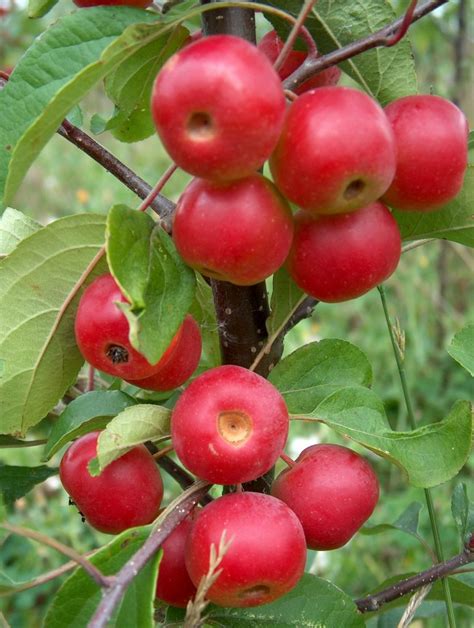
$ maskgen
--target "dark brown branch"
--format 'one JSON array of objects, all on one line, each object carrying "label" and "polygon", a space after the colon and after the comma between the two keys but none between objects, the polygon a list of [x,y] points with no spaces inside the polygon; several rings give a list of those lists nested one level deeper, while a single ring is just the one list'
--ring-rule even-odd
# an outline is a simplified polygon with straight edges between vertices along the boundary
[{"label": "dark brown branch", "polygon": [[[405,16],[396,20],[392,23],[376,32],[366,37],[362,38],[328,54],[316,58],[309,55],[303,64],[291,75],[283,82],[284,88],[292,91],[314,75],[329,67],[340,63],[375,47],[383,47],[388,45],[392,45],[393,37],[398,33],[404,22]],[[428,0],[414,10],[411,24],[433,11],[447,2],[449,0]]]},{"label": "dark brown branch", "polygon": [[[59,134],[77,147],[97,162],[133,192],[141,199],[145,199],[152,190],[151,186],[123,163],[104,147],[93,139],[86,133],[66,120],[65,119],[58,131]],[[151,208],[158,213],[166,229],[170,231],[171,220],[175,207],[174,203],[162,195],[160,193],[155,200],[150,204]]]},{"label": "dark brown branch", "polygon": [[129,585],[139,572],[156,553],[165,540],[171,533],[185,518],[207,492],[211,485],[198,481],[169,506],[158,521],[159,525],[154,530],[142,546],[122,568],[115,576],[111,585],[104,592],[101,602],[88,625],[88,628],[105,628],[110,620],[116,607],[120,601]]},{"label": "dark brown branch", "polygon": [[460,567],[467,564],[474,562],[474,550],[469,549],[467,545],[463,552],[447,561],[434,565],[430,568],[409,578],[402,580],[383,590],[369,596],[355,600],[355,602],[360,612],[372,612],[378,610],[383,605],[394,600],[411,593],[424,586],[449,575]]},{"label": "dark brown branch", "polygon": [[[64,120],[57,132],[83,152],[92,158],[121,182],[141,199],[145,199],[151,191],[152,187],[104,147],[82,130],[72,124],[68,121]],[[162,195],[158,195],[150,206],[160,216],[164,228],[169,232],[171,228],[171,220],[175,207],[174,203]],[[4,87],[8,80],[8,76],[4,73],[0,73],[0,90]]]}]

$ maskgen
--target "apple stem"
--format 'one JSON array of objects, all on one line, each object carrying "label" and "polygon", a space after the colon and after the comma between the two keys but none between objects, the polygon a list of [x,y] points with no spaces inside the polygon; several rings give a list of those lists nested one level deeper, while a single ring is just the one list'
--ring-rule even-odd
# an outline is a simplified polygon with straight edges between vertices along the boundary
[{"label": "apple stem", "polygon": [[281,460],[285,462],[288,466],[290,468],[294,467],[296,463],[295,462],[293,459],[283,452],[280,455]]},{"label": "apple stem", "polygon": [[158,450],[157,452],[153,454],[153,459],[154,457],[155,461],[160,459],[161,458],[174,450],[174,446],[172,444]]},{"label": "apple stem", "polygon": [[95,369],[93,366],[89,365],[88,372],[87,389],[88,393],[95,390]]},{"label": "apple stem", "polygon": [[296,100],[298,97],[298,95],[294,92],[290,90],[286,89],[285,88],[284,93],[285,95],[288,100],[292,102]]},{"label": "apple stem", "polygon": [[279,70],[292,50],[295,42],[299,34],[301,34],[308,48],[308,55],[316,55],[317,51],[315,43],[308,30],[303,27],[304,22],[315,4],[316,0],[306,0],[302,7],[294,24],[283,47],[274,63],[274,69]]},{"label": "apple stem", "polygon": [[153,188],[146,197],[138,208],[138,211],[143,212],[148,208],[152,206],[152,204],[171,177],[178,168],[176,164],[172,163],[163,174]]},{"label": "apple stem", "polygon": [[394,32],[392,36],[388,37],[386,40],[385,46],[390,47],[396,44],[404,37],[408,30],[413,20],[414,14],[418,1],[419,0],[411,0],[411,1],[407,9],[402,22],[399,28]]}]

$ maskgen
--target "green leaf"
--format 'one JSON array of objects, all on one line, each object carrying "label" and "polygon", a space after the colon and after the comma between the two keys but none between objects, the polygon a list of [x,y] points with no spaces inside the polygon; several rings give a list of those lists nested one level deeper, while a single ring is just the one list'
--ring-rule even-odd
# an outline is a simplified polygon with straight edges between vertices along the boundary
[{"label": "green leaf", "polygon": [[283,394],[291,413],[299,413],[310,412],[322,401],[336,390],[350,386],[370,386],[372,381],[372,368],[365,354],[358,348],[347,341],[336,339],[325,339],[318,342],[310,343],[298,349],[278,363],[270,373],[269,379]]},{"label": "green leaf", "polygon": [[151,364],[157,363],[170,343],[183,321],[193,301],[196,287],[195,274],[180,258],[171,239],[161,227],[146,213],[138,212],[121,205],[112,208],[109,213],[107,225],[107,257],[111,271],[129,302],[118,304],[125,314],[130,326],[130,339],[132,346],[145,356]]},{"label": "green leaf", "polygon": [[123,61],[106,79],[105,84],[107,94],[122,113],[130,115],[134,110],[146,107],[149,111],[153,82],[164,63],[178,50],[189,35],[189,31],[181,26],[177,26],[173,31],[165,33],[137,50]]},{"label": "green leaf", "polygon": [[461,537],[461,544],[464,545],[469,534],[473,533],[474,529],[474,504],[469,498],[466,484],[462,483],[458,483],[453,492],[451,503],[451,508],[452,514]]},{"label": "green leaf", "polygon": [[447,350],[450,355],[474,377],[474,324],[470,324],[455,334]]},{"label": "green leaf", "polygon": [[365,526],[361,528],[359,532],[368,536],[380,534],[389,531],[398,530],[410,535],[417,539],[425,548],[425,543],[418,533],[419,515],[422,505],[418,502],[412,502],[398,518],[393,524],[386,523],[370,526]]},{"label": "green leaf", "polygon": [[115,138],[122,142],[128,142],[128,143],[140,141],[147,138],[155,132],[155,127],[148,108],[135,110],[129,115],[116,110],[111,118],[107,121],[98,115],[93,116],[91,120],[91,131],[95,134],[100,134],[106,131],[110,131]]},{"label": "green leaf", "polygon": [[197,282],[195,299],[190,309],[190,313],[199,325],[202,339],[202,348],[201,365],[205,365],[206,368],[212,368],[221,365],[221,358],[219,338],[217,331],[217,323],[212,292],[211,288],[206,282],[201,275],[197,275]]},{"label": "green leaf", "polygon": [[[0,265],[0,406],[2,410],[0,433],[24,434],[28,428],[39,422],[54,406],[75,380],[83,361],[75,342],[74,321],[80,289],[94,277],[88,274],[88,267],[104,244],[104,217],[92,214],[65,217],[50,224],[19,243],[15,249]],[[103,271],[103,266],[98,265],[95,272]]]},{"label": "green leaf", "polygon": [[29,0],[28,7],[28,17],[33,19],[42,17],[48,13],[58,2],[60,0]]},{"label": "green leaf", "polygon": [[[3,494],[0,490],[0,523],[6,519],[6,512],[5,499]],[[2,575],[0,572],[0,594],[1,592],[1,583]]]},{"label": "green leaf", "polygon": [[151,404],[138,404],[125,409],[109,423],[104,431],[99,435],[97,450],[97,457],[98,465],[93,464],[89,468],[93,475],[101,471],[110,463],[134,447],[146,441],[154,441],[170,434],[170,424],[171,410],[160,406]]},{"label": "green leaf", "polygon": [[0,196],[5,204],[12,198],[31,164],[69,112],[95,84],[103,78],[130,54],[140,47],[145,36],[144,25],[134,23],[155,22],[160,17],[154,13],[128,7],[95,7],[85,10],[79,10],[60,18],[40,37],[36,38],[18,63],[10,80],[0,92]]},{"label": "green leaf", "polygon": [[265,626],[272,628],[285,628],[291,626],[300,627],[327,628],[358,628],[365,625],[363,618],[357,611],[355,604],[350,597],[331,583],[306,572],[294,589],[277,601],[259,607],[249,608],[221,608],[211,605],[205,610],[206,617],[221,626],[228,626],[232,628],[261,628]]},{"label": "green leaf", "polygon": [[19,242],[41,228],[41,225],[21,212],[8,207],[0,218],[0,257],[6,256],[13,251]]},{"label": "green leaf", "polygon": [[269,317],[266,322],[267,329],[269,336],[279,331],[280,327],[285,324],[297,305],[305,296],[304,292],[293,281],[285,267],[281,267],[273,277],[273,286],[271,298],[271,312]]},{"label": "green leaf", "polygon": [[[400,466],[406,473],[411,484],[425,488],[437,485],[455,476],[467,460],[470,450],[472,427],[471,407],[469,402],[457,402],[446,419],[417,429],[410,432],[394,432],[390,430],[382,401],[371,390],[358,386],[340,388],[330,393],[331,386],[323,386],[320,392],[317,386],[301,384],[298,376],[293,377],[287,365],[280,378],[280,364],[271,373],[270,381],[282,392],[290,413],[299,418],[323,422],[336,431],[370,449]],[[295,364],[302,370],[301,365]]]},{"label": "green leaf", "polygon": [[[44,621],[44,628],[86,628],[102,598],[102,591],[99,587],[82,568],[78,568],[63,584],[54,598]],[[117,628],[134,626],[142,628],[153,628],[153,604],[156,594],[157,566],[161,558],[161,552],[154,556],[131,582],[110,624]],[[106,575],[114,575],[139,550],[149,535],[151,526],[124,531],[91,557],[90,561]]]},{"label": "green leaf", "polygon": [[0,463],[0,493],[2,493],[6,504],[10,504],[33,489],[35,485],[58,473],[58,469],[45,466],[30,467],[18,466],[8,466]]},{"label": "green leaf", "polygon": [[474,197],[474,166],[468,166],[466,173],[462,190],[456,198],[441,209],[433,212],[405,212],[394,210],[393,214],[400,228],[402,238],[406,240],[418,240],[428,238],[444,239],[460,243],[466,246],[474,247],[474,225],[472,213],[472,201]]},{"label": "green leaf", "polygon": [[48,460],[67,443],[76,438],[91,431],[103,429],[111,419],[120,413],[126,408],[137,403],[134,398],[121,391],[92,391],[73,400],[63,411],[52,429],[45,448],[44,458]]},{"label": "green leaf", "polygon": [[[379,30],[395,20],[394,10],[386,0],[365,0],[361,2],[348,2],[344,0],[318,0],[305,24],[313,36],[320,53],[327,53],[342,47]],[[417,82],[411,46],[406,37],[394,47],[381,47],[364,52],[340,64],[341,68],[365,90],[384,105],[393,100],[417,92]],[[296,16],[301,8],[301,0],[278,0],[278,2],[265,2],[291,13]],[[281,29],[281,23],[268,16],[271,21]]]}]

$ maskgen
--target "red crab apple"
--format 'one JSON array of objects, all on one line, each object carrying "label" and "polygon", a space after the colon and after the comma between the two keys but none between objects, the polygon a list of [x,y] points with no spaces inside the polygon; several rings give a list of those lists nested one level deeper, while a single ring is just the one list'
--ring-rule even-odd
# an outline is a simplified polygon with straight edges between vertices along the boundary
[{"label": "red crab apple", "polygon": [[199,364],[202,348],[202,341],[199,327],[191,315],[187,315],[183,323],[156,367],[156,371],[149,377],[137,380],[126,380],[132,384],[141,388],[156,391],[167,391],[178,387],[188,380]]},{"label": "red crab apple", "polygon": [[83,8],[99,6],[127,6],[139,8],[146,8],[152,4],[152,0],[73,0],[77,7]]},{"label": "red crab apple", "polygon": [[287,261],[288,269],[295,283],[308,294],[324,302],[338,302],[352,299],[362,295],[385,280],[396,270],[401,254],[401,238],[397,223],[386,206],[378,201],[353,213],[316,217],[302,211],[298,212],[295,217],[295,232],[293,244]]},{"label": "red crab apple", "polygon": [[319,88],[303,94],[290,106],[278,145],[270,160],[271,171],[276,185],[288,199],[303,209],[320,214],[346,213],[360,208],[377,199],[387,190],[395,173],[395,143],[390,123],[378,103],[367,95],[352,88],[331,86]]},{"label": "red crab apple", "polygon": [[178,251],[185,262],[205,275],[241,285],[251,285],[263,280],[275,272],[284,262],[290,249],[293,233],[293,221],[289,205],[276,188],[269,180],[258,174],[228,183],[216,183],[201,179],[193,179],[179,200],[173,223],[173,236]]},{"label": "red crab apple", "polygon": [[219,566],[222,571],[206,596],[213,603],[227,607],[250,607],[268,603],[284,595],[296,585],[303,573],[306,559],[306,549],[304,535],[301,525],[294,513],[282,502],[268,495],[249,492],[225,495],[205,507],[198,516],[189,535],[186,546],[186,565],[192,580],[196,586],[209,569],[211,545],[217,550],[225,530],[225,540],[231,543]]},{"label": "red crab apple", "polygon": [[[111,274],[105,274],[94,280],[87,288],[83,294],[78,307],[75,323],[75,331],[77,344],[85,360],[95,368],[138,385],[135,381],[150,378],[162,371],[164,383],[177,381],[176,368],[180,365],[187,378],[195,369],[199,360],[200,348],[200,341],[197,337],[194,321],[187,319],[178,331],[160,360],[157,364],[151,365],[146,358],[132,347],[129,340],[129,324],[124,314],[115,303],[127,301]],[[186,356],[186,364],[184,365],[183,352]],[[179,364],[174,365],[175,359]]]},{"label": "red crab apple", "polygon": [[287,438],[289,419],[285,402],[275,387],[259,375],[239,366],[225,365],[207,371],[195,379],[182,394],[174,408],[171,420],[172,443],[181,462],[193,473],[204,480],[220,484],[234,484],[251,481],[267,472],[279,457]]},{"label": "red crab apple", "polygon": [[[340,79],[341,71],[337,66],[333,66],[317,74],[295,89],[295,93],[300,94],[315,88],[330,85],[336,85]],[[258,44],[259,50],[266,55],[272,64],[275,62],[283,48],[284,44],[274,29],[265,35]],[[278,71],[281,80],[285,79],[293,73],[305,60],[308,54],[307,52],[297,50],[293,49],[289,54],[287,58]]]},{"label": "red crab apple", "polygon": [[383,197],[383,201],[399,210],[416,211],[433,211],[452,200],[460,192],[467,165],[467,148],[468,126],[465,116],[454,104],[443,98],[432,95],[415,95],[396,100],[386,107],[385,111],[394,131],[397,148],[397,161],[395,178]]},{"label": "red crab apple", "polygon": [[311,446],[301,453],[294,466],[282,472],[274,482],[272,488],[272,495],[286,503],[295,513],[302,524],[305,534],[308,547],[317,550],[331,550],[345,545],[371,515],[379,499],[379,485],[378,480],[370,464],[358,454],[342,446],[325,444]]},{"label": "red crab apple", "polygon": [[266,57],[253,45],[240,38],[229,35],[217,35],[200,39],[185,47],[168,60],[157,77],[153,89],[151,108],[157,131],[168,153],[178,166],[195,176],[216,180],[230,180],[244,177],[259,169],[275,147],[282,128],[285,109],[285,100],[279,77]]},{"label": "red crab apple", "polygon": [[192,582],[187,571],[185,561],[185,549],[186,541],[193,524],[193,514],[185,518],[173,531],[162,544],[163,556],[160,562],[157,584],[157,597],[166,603],[179,607],[186,607],[189,600],[193,598],[196,592],[196,588]]},{"label": "red crab apple", "polygon": [[163,494],[163,487],[160,474],[153,457],[143,445],[135,447],[108,465],[99,476],[93,477],[88,470],[88,463],[96,457],[97,443],[100,432],[91,432],[77,439],[64,454],[60,464],[60,478],[64,487],[80,511],[91,526],[103,532],[115,534],[132,527],[148,524],[154,520],[158,514]]}]

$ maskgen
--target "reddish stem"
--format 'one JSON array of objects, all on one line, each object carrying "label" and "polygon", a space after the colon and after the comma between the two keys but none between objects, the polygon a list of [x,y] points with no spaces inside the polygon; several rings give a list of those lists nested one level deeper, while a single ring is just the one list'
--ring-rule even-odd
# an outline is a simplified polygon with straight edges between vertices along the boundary
[{"label": "reddish stem", "polygon": [[296,463],[294,463],[296,462],[283,452],[280,455],[280,457],[288,466],[290,468],[294,467]]},{"label": "reddish stem", "polygon": [[169,445],[159,450],[154,454],[153,453],[153,457],[155,460],[159,460],[161,458],[174,450],[174,446],[173,445]]},{"label": "reddish stem", "polygon": [[143,201],[139,207],[137,211],[144,211],[150,207],[168,181],[177,169],[177,165],[173,163],[168,168],[164,173],[150,192]]},{"label": "reddish stem", "polygon": [[283,47],[278,56],[274,64],[274,69],[279,70],[292,50],[295,41],[300,32],[308,48],[308,54],[313,55],[317,54],[316,46],[309,32],[303,26],[304,22],[317,0],[306,0]]},{"label": "reddish stem", "polygon": [[411,0],[403,19],[402,23],[396,32],[392,35],[386,39],[385,46],[390,47],[396,44],[404,37],[408,30],[413,20],[414,14],[418,1],[419,0]]}]

